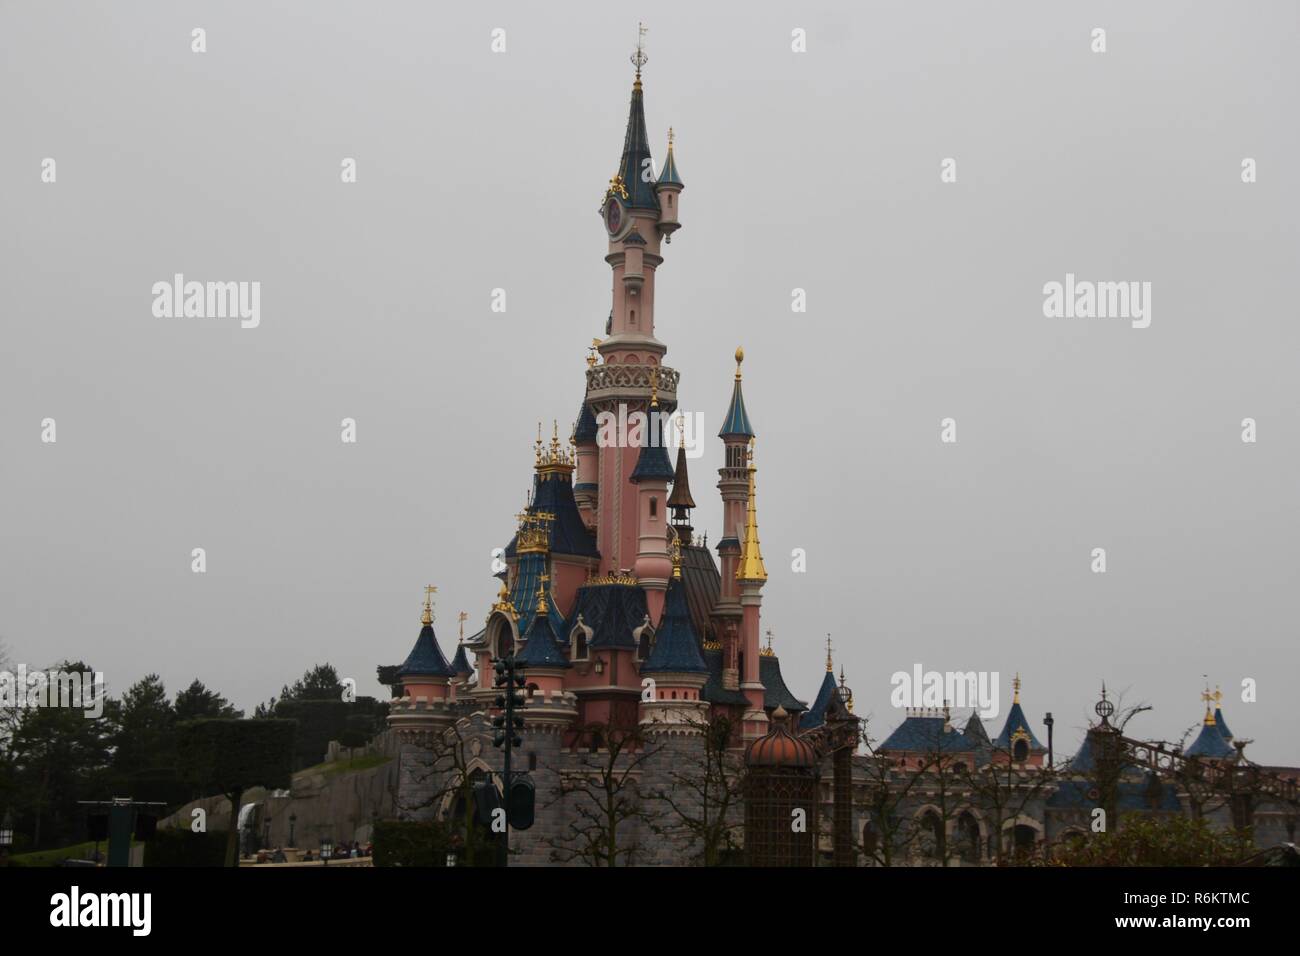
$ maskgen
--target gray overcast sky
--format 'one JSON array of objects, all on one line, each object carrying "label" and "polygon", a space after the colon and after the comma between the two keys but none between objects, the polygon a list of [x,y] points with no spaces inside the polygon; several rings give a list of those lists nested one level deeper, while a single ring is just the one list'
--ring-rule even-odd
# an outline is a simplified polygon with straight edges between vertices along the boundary
[{"label": "gray overcast sky", "polygon": [[[681,400],[715,433],[730,389],[734,346],[745,344],[746,399],[757,433],[759,527],[770,574],[762,608],[792,690],[810,698],[821,677],[826,631],[878,735],[894,727],[889,675],[912,668],[1001,670],[1004,713],[1016,669],[1036,733],[1053,710],[1062,754],[1076,747],[1101,681],[1155,707],[1129,730],[1171,740],[1200,719],[1202,674],[1225,687],[1227,720],[1260,762],[1300,764],[1296,714],[1296,377],[1298,7],[1293,3],[621,4],[587,4],[178,3],[0,5],[0,279],[0,634],[17,662],[83,658],[104,671],[114,694],[152,669],[175,691],[197,676],[247,708],[322,660],[376,693],[375,665],[401,662],[416,637],[423,585],[439,585],[438,634],[452,650],[458,609],[478,628],[495,593],[489,550],[508,542],[530,478],[536,420],[559,418],[566,433],[582,395],[585,345],[604,329],[610,282],[597,204],[622,148],[637,20],[647,20],[646,106],[657,160],[672,124],[684,182],[682,223],[659,274],[657,329],[682,377]],[[154,318],[150,287],[179,271],[192,279],[261,281],[262,323]],[[1152,322],[1044,318],[1042,286],[1065,277],[1152,282]],[[700,527],[717,539],[719,442],[691,464]],[[357,158],[359,182],[339,183],[342,157]],[[958,444],[939,443],[939,420],[957,420]],[[339,442],[341,418],[358,420],[357,445]],[[942,158],[957,159],[958,182],[939,183]],[[208,573],[190,573],[192,548],[207,549]],[[1090,572],[1092,548],[1107,548],[1108,573]],[[189,52],[194,26],[207,29],[208,53]],[[489,52],[491,28],[507,30],[507,53]],[[1258,680],[1258,703],[1236,699],[1246,677]],[[57,419],[57,445],[39,441],[43,418]],[[1241,183],[1242,158],[1257,159],[1259,182]],[[57,184],[40,183],[42,158],[57,160]],[[492,288],[507,289],[508,312],[489,311]],[[791,314],[792,288],[807,289],[808,312]],[[1107,29],[1107,53],[1090,52],[1090,30]],[[1258,420],[1259,442],[1239,440],[1245,416]],[[794,27],[807,30],[807,54],[789,49]],[[795,547],[807,549],[807,574],[790,571]]]}]

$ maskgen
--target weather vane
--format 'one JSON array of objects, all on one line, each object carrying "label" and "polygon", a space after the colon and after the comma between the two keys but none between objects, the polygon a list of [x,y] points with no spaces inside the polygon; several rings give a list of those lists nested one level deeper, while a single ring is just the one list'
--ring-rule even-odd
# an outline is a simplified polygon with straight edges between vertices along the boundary
[{"label": "weather vane", "polygon": [[636,79],[640,80],[641,69],[649,59],[644,52],[644,39],[648,29],[640,22],[638,24],[638,39],[636,51],[630,59],[636,69]]}]

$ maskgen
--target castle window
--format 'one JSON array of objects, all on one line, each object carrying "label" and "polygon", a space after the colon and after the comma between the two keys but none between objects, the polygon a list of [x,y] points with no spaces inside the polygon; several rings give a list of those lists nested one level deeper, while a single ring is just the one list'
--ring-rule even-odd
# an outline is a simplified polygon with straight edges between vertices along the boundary
[{"label": "castle window", "polygon": [[1018,763],[1026,762],[1029,754],[1029,746],[1027,741],[1023,740],[1017,740],[1013,747],[1013,760]]},{"label": "castle window", "polygon": [[651,497],[649,503],[649,514],[651,518],[657,518],[657,497]]},{"label": "castle window", "polygon": [[586,630],[580,626],[575,628],[571,636],[572,640],[572,656],[574,660],[587,660],[589,657],[589,651]]}]

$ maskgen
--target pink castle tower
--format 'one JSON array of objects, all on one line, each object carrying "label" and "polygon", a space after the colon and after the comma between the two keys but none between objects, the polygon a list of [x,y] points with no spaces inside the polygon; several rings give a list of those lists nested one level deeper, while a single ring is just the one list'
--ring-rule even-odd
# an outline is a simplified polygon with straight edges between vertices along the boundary
[{"label": "pink castle tower", "polygon": [[[646,58],[640,44],[633,58],[636,70],[622,156],[616,175],[611,179],[600,210],[609,242],[606,260],[612,271],[612,306],[606,337],[595,346],[602,360],[588,368],[585,406],[596,416],[598,428],[595,489],[583,471],[585,429],[578,429],[580,505],[596,500],[597,547],[603,574],[635,570],[639,559],[652,595],[655,614],[661,609],[670,568],[666,548],[649,537],[665,537],[666,485],[637,489],[636,484],[660,481],[643,470],[634,480],[643,445],[663,440],[658,423],[648,419],[652,410],[670,414],[677,406],[678,372],[662,364],[667,347],[655,337],[655,277],[662,261],[661,243],[680,227],[678,205],[683,186],[671,157],[657,181],[654,176],[645,121],[641,74]],[[646,466],[658,472],[658,460]],[[658,399],[658,409],[651,409],[652,398]]]}]

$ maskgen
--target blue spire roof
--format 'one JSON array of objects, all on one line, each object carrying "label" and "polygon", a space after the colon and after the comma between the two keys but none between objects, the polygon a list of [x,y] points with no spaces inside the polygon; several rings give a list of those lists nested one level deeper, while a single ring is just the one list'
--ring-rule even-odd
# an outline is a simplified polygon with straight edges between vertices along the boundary
[{"label": "blue spire roof", "polygon": [[1195,741],[1185,750],[1185,755],[1191,757],[1201,757],[1213,759],[1221,759],[1233,756],[1234,749],[1224,738],[1220,728],[1216,723],[1203,723],[1201,730]]},{"label": "blue spire roof", "polygon": [[1223,716],[1221,709],[1216,706],[1214,714],[1215,722],[1219,729],[1221,734],[1225,740],[1231,742],[1233,738],[1233,736]]},{"label": "blue spire roof", "polygon": [[674,578],[670,583],[666,594],[663,614],[649,658],[641,667],[641,673],[656,672],[707,673],[707,668],[701,653],[698,638],[693,628],[687,606],[684,581],[680,578]]},{"label": "blue spire roof", "polygon": [[[594,535],[583,521],[574,497],[571,475],[561,473],[545,475],[536,472],[534,476],[532,505],[526,510],[530,513],[545,512],[555,515],[549,526],[548,548],[554,553],[587,557],[599,557]],[[532,607],[536,592],[535,580],[531,592],[524,592],[525,604],[515,604],[517,609]],[[506,558],[513,558],[517,552],[517,538],[512,538],[506,549]]]},{"label": "blue spire roof", "polygon": [[458,645],[457,651],[451,664],[453,670],[457,676],[466,676],[473,673],[473,666],[469,663],[464,643]]},{"label": "blue spire roof", "polygon": [[1001,732],[993,743],[996,748],[1008,751],[1012,749],[1012,735],[1018,730],[1022,730],[1029,735],[1029,745],[1031,750],[1044,750],[1043,745],[1037,740],[1029,726],[1019,702],[1013,703]]},{"label": "blue spire roof", "polygon": [[660,207],[652,183],[643,180],[642,170],[648,168],[646,161],[651,159],[644,112],[643,95],[639,79],[633,87],[623,153],[619,165],[618,173],[628,194],[625,204],[634,209],[648,209],[658,211]]},{"label": "blue spire roof", "polygon": [[[528,609],[535,606],[537,592],[543,576],[546,572],[546,556],[536,552],[527,552],[519,557],[515,581],[510,593],[510,600],[521,619],[517,622],[520,627],[528,626]],[[567,635],[569,631],[562,615],[557,608],[552,593],[548,587],[547,593],[548,613],[554,633],[558,635]]]},{"label": "blue spire roof", "polygon": [[414,647],[401,667],[398,671],[397,677],[418,676],[454,677],[455,674],[439,647],[431,624],[424,624],[421,630]]},{"label": "blue spire roof", "polygon": [[677,169],[672,145],[670,136],[670,141],[664,167],[658,179],[657,185],[673,185],[684,188],[684,184],[681,179]]},{"label": "blue spire roof", "polygon": [[755,436],[748,419],[743,399],[741,381],[737,372],[732,398],[719,433],[719,437],[740,436],[751,438]]},{"label": "blue spire roof", "polygon": [[534,612],[533,620],[524,635],[526,646],[523,652],[519,655],[518,660],[528,667],[559,667],[566,668],[571,666],[568,660],[560,649],[549,614]]},{"label": "blue spire roof", "polygon": [[656,442],[646,441],[641,448],[636,465],[629,479],[634,482],[653,479],[672,481],[675,476],[675,471],[669,460],[663,437],[662,420],[657,424],[658,434]]},{"label": "blue spire roof", "polygon": [[574,438],[575,444],[587,444],[596,442],[598,435],[598,427],[595,415],[584,398],[574,430]]},{"label": "blue spire roof", "polygon": [[927,754],[972,753],[979,749],[979,744],[973,739],[949,726],[945,730],[946,719],[941,716],[909,716],[875,749],[879,751],[910,752]]},{"label": "blue spire roof", "polygon": [[[813,729],[824,724],[826,711],[833,696],[837,691],[837,685],[833,673],[827,670],[815,700],[810,710],[801,717],[799,724],[801,730]],[[737,392],[740,386],[737,382]]]}]

